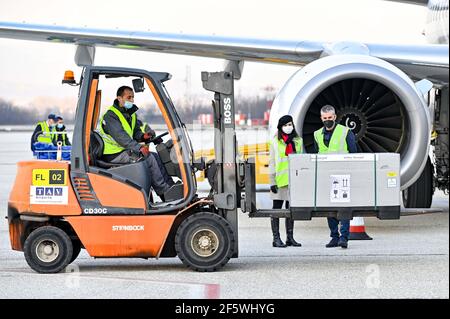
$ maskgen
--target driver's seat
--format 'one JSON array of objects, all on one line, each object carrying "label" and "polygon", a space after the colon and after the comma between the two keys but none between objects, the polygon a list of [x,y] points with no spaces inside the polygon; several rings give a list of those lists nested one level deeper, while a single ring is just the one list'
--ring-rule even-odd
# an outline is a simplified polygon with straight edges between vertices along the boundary
[{"label": "driver's seat", "polygon": [[135,163],[123,164],[111,163],[103,161],[100,159],[103,153],[104,144],[100,134],[96,131],[92,131],[89,149],[91,164],[94,166],[105,169],[109,169],[108,173],[116,179],[118,179],[126,183],[131,183],[144,191],[145,195],[150,197],[151,180],[148,174],[148,169],[145,161],[140,161]]},{"label": "driver's seat", "polygon": [[101,156],[103,155],[104,145],[103,139],[97,131],[92,131],[90,135],[89,155],[92,162],[92,165],[95,166],[106,169],[122,166],[124,164],[119,164],[106,162],[101,160]]}]

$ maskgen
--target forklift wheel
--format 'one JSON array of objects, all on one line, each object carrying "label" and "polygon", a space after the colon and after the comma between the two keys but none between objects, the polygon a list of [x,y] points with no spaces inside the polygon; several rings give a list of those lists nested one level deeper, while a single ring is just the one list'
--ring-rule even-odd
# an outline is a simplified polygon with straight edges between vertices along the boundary
[{"label": "forklift wheel", "polygon": [[233,231],[227,220],[216,214],[203,212],[201,213],[196,213],[182,222],[177,231],[175,241],[175,248],[178,255],[182,262],[190,268],[196,271],[203,272],[210,272],[218,270],[226,264],[233,255],[235,242]]},{"label": "forklift wheel", "polygon": [[70,260],[69,264],[73,262],[78,256],[81,250],[81,242],[78,240],[72,240],[72,244],[73,248],[72,256]]},{"label": "forklift wheel", "polygon": [[72,241],[66,233],[57,227],[49,226],[43,226],[33,231],[26,240],[24,246],[24,253],[26,261],[32,269],[39,273],[56,273],[62,270],[69,264],[73,254],[73,248]]}]

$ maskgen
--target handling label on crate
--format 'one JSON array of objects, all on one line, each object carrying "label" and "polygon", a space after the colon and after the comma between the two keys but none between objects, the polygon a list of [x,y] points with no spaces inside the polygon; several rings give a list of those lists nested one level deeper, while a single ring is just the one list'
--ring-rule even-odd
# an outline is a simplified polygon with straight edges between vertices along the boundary
[{"label": "handling label on crate", "polygon": [[351,202],[351,195],[350,191],[351,181],[351,175],[330,175],[330,203],[347,203]]},{"label": "handling label on crate", "polygon": [[396,188],[397,186],[397,178],[388,178],[387,181],[387,187],[390,188]]},{"label": "handling label on crate", "polygon": [[362,153],[353,153],[349,154],[325,154],[311,155],[311,161],[316,161],[316,157],[318,162],[336,162],[361,161],[368,161],[370,162],[375,160],[373,159],[378,159],[378,154]]}]

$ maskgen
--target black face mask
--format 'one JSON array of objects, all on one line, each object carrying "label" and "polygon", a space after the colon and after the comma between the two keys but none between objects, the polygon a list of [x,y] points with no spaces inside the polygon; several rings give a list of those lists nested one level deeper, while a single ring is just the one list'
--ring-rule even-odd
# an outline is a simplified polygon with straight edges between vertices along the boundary
[{"label": "black face mask", "polygon": [[328,129],[334,128],[332,127],[335,125],[335,121],[333,120],[327,120],[323,121],[324,126]]}]

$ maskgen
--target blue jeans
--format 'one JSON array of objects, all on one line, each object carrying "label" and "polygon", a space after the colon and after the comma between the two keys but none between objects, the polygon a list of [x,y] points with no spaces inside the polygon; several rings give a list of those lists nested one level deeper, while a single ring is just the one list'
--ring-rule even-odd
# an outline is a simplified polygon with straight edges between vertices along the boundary
[{"label": "blue jeans", "polygon": [[[327,218],[328,222],[328,225],[330,229],[330,237],[334,239],[338,239],[341,237],[340,236],[344,238],[348,240],[349,236],[350,220],[341,220],[340,222],[339,220],[333,217],[329,217]],[[339,231],[338,227],[339,225],[339,221],[340,223],[341,224],[340,233],[342,235],[339,235]]]}]

